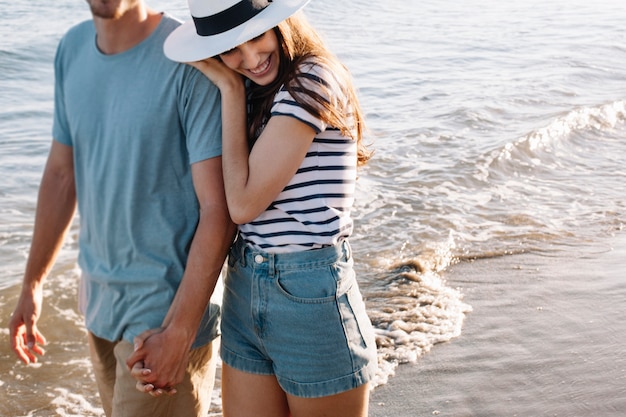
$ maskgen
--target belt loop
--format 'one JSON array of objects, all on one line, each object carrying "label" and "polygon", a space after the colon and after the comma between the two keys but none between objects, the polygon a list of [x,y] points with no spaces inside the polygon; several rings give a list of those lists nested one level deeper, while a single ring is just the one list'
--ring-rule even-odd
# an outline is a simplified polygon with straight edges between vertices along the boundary
[{"label": "belt loop", "polygon": [[352,252],[351,247],[347,239],[342,241],[342,247],[346,258],[346,262],[350,260],[352,256]]},{"label": "belt loop", "polygon": [[271,253],[268,254],[268,270],[269,276],[273,278],[275,274],[275,254]]},{"label": "belt loop", "polygon": [[227,263],[229,267],[234,267],[235,263],[239,261],[239,257],[237,251],[237,246],[236,242],[234,242],[229,249],[228,255],[227,258]]},{"label": "belt loop", "polygon": [[240,247],[240,252],[241,264],[242,268],[245,268],[247,264],[246,259],[246,250],[247,246],[246,244],[241,237],[240,235],[239,238],[240,240],[241,238]]}]

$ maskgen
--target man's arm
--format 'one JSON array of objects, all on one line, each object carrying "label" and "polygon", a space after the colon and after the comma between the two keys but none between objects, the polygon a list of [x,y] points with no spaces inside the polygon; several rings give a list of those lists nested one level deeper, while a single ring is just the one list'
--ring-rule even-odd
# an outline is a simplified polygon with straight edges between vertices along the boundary
[{"label": "man's arm", "polygon": [[143,361],[144,367],[151,370],[150,374],[144,377],[143,381],[157,388],[170,388],[181,382],[185,372],[189,353],[203,315],[217,282],[236,229],[229,216],[225,197],[220,156],[192,164],[192,173],[194,186],[200,205],[200,219],[191,247],[184,275],[171,306],[162,324],[162,331],[154,333],[142,342],[139,349],[128,358],[127,365],[131,368],[135,363]]},{"label": "man's arm", "polygon": [[76,198],[73,159],[73,148],[53,140],[39,190],[33,236],[23,281],[22,289],[18,303],[11,317],[9,324],[11,348],[24,363],[37,362],[36,354],[41,356],[44,352],[40,345],[47,342],[36,326],[40,315],[43,297],[42,293],[43,283],[50,271],[61,247],[74,215],[76,207]]}]

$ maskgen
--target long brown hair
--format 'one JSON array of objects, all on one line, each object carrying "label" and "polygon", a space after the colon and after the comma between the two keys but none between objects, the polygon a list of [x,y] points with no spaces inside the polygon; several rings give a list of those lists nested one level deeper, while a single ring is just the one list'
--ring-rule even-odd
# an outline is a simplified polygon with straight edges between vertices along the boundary
[{"label": "long brown hair", "polygon": [[[370,159],[372,153],[363,143],[363,136],[365,128],[364,119],[351,76],[348,70],[325,46],[320,36],[308,22],[302,13],[298,12],[278,25],[274,30],[281,46],[278,77],[270,85],[262,86],[252,83],[248,90],[249,118],[249,138],[252,145],[268,120],[275,95],[283,85],[300,106],[329,125],[339,129],[344,135],[357,141],[357,161],[360,166]],[[306,87],[306,76],[299,71],[300,65],[305,62],[319,63],[327,67],[339,81],[338,85],[342,86],[352,112],[346,115],[339,107],[328,102],[325,98],[331,94],[321,94]]]}]

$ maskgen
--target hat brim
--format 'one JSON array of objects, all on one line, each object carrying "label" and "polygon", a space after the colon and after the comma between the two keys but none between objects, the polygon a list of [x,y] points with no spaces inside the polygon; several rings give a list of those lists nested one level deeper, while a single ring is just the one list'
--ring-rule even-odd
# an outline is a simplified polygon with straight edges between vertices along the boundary
[{"label": "hat brim", "polygon": [[311,0],[281,0],[272,2],[264,9],[250,20],[228,31],[216,35],[202,36],[197,34],[193,20],[187,21],[173,31],[164,42],[163,49],[167,58],[179,62],[193,62],[215,56],[244,43],[262,34],[291,16],[307,4]]}]

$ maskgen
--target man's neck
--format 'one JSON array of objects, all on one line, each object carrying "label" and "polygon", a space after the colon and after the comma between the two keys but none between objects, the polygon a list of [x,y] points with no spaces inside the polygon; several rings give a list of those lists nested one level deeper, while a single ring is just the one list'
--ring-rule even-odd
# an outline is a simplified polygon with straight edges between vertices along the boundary
[{"label": "man's neck", "polygon": [[94,16],[94,20],[97,36],[97,45],[101,52],[108,55],[120,53],[130,49],[140,43],[149,36],[158,25],[161,18],[161,14],[147,8],[142,3],[138,6],[128,10],[118,18],[108,19]]}]

